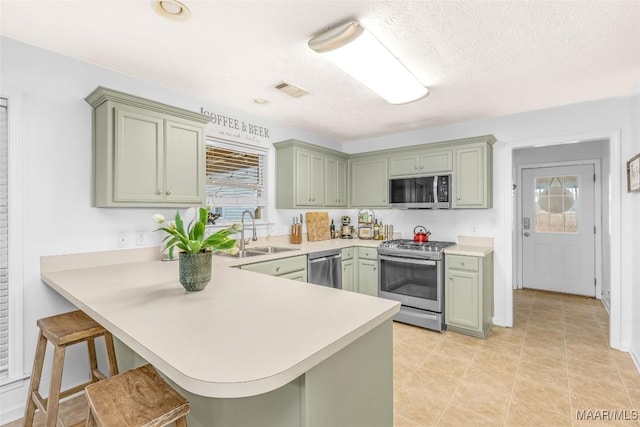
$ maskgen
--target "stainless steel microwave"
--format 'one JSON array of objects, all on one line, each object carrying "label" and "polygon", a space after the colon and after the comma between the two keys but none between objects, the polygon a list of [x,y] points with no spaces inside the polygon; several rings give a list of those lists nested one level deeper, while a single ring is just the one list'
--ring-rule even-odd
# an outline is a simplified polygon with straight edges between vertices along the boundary
[{"label": "stainless steel microwave", "polygon": [[389,180],[389,206],[402,209],[425,209],[434,208],[447,209],[451,208],[451,175],[439,175],[435,176],[427,176],[411,178],[397,178]]}]

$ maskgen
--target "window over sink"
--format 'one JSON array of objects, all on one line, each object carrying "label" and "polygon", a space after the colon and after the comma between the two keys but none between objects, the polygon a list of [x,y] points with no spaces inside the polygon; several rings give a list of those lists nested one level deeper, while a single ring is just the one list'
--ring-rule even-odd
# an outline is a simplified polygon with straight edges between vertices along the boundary
[{"label": "window over sink", "polygon": [[266,222],[267,190],[267,160],[268,152],[265,148],[211,138],[207,138],[206,145],[206,199],[208,204],[213,206],[212,213],[219,215],[217,223],[225,223],[240,222],[243,211],[248,210],[255,214],[257,221]]}]

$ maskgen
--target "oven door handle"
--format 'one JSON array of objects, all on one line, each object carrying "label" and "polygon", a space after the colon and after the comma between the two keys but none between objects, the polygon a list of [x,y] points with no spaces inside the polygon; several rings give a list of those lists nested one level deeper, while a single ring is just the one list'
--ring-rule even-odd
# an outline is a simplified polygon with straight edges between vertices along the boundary
[{"label": "oven door handle", "polygon": [[436,266],[438,262],[430,260],[419,259],[404,257],[391,256],[383,255],[379,255],[380,261],[393,261],[397,262],[414,264],[423,265],[427,265]]}]

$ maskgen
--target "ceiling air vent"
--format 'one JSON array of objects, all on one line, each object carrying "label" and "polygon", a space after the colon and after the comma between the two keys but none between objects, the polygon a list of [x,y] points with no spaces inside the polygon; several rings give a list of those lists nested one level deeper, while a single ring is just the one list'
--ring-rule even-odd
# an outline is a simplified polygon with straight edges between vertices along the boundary
[{"label": "ceiling air vent", "polygon": [[281,81],[281,82],[275,85],[274,87],[279,90],[293,97],[298,98],[310,94],[310,92],[303,89],[290,83],[285,81]]}]

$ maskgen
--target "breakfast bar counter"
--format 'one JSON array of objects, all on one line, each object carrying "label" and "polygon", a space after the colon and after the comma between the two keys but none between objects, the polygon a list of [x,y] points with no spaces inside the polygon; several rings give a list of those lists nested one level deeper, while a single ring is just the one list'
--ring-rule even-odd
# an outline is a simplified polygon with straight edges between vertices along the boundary
[{"label": "breakfast bar counter", "polygon": [[352,425],[392,425],[392,316],[400,310],[397,302],[241,270],[220,264],[214,264],[212,282],[202,292],[186,293],[178,281],[178,263],[146,259],[142,250],[48,257],[41,260],[42,280],[109,330],[122,344],[117,351],[124,369],[150,362],[191,401],[190,425],[277,425],[281,426]]}]

